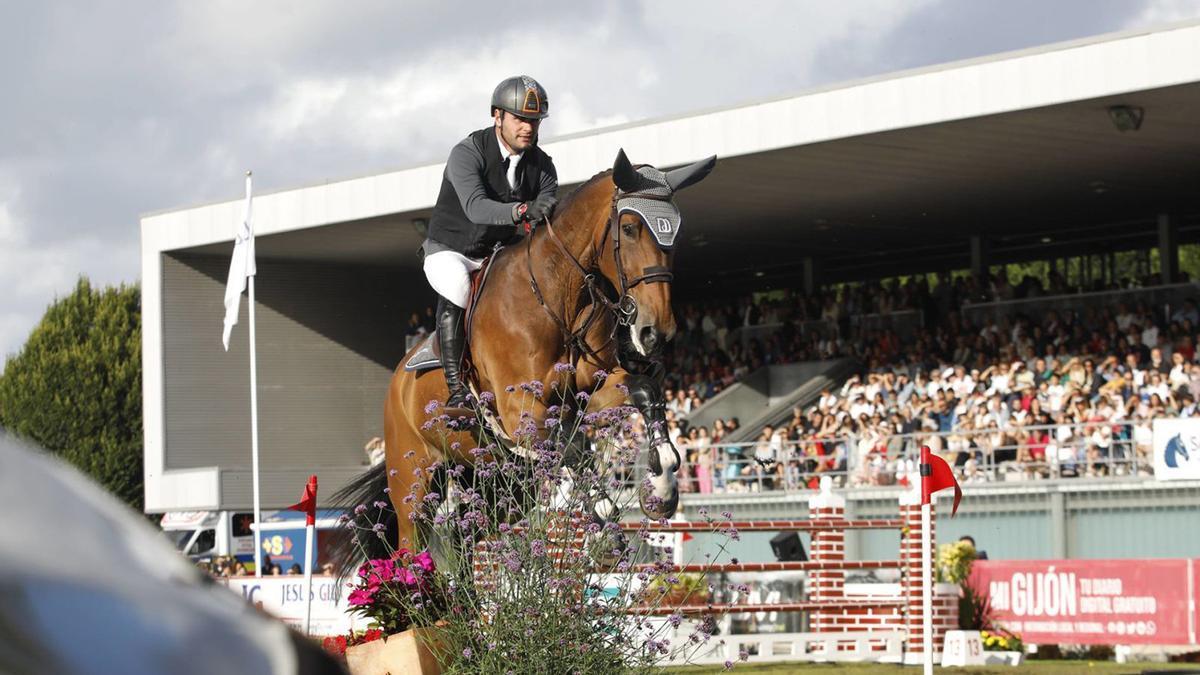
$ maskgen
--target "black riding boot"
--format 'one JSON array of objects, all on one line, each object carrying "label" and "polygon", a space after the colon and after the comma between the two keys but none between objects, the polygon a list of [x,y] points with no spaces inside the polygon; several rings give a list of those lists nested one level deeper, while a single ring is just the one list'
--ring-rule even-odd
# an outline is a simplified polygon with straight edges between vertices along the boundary
[{"label": "black riding boot", "polygon": [[465,333],[462,319],[464,311],[453,303],[443,298],[439,298],[437,310],[437,329],[439,338],[440,356],[444,375],[449,391],[449,397],[444,406],[445,410],[473,410],[469,391],[461,379],[461,367]]}]

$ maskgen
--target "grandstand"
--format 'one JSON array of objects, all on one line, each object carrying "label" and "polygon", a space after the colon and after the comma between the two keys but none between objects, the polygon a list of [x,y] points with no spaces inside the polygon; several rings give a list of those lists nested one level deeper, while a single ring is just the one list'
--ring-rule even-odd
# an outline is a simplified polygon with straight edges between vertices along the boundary
[{"label": "grandstand", "polygon": [[[1200,484],[1158,480],[1146,448],[1150,420],[1195,413],[1196,287],[1188,273],[1200,235],[1200,196],[1194,188],[1200,154],[1200,24],[1192,22],[959,62],[679,117],[645,121],[547,141],[566,190],[610,164],[620,146],[635,160],[671,167],[716,152],[722,159],[711,179],[678,199],[685,218],[676,263],[675,298],[683,328],[670,354],[675,424],[691,453],[685,511],[728,509],[748,518],[804,516],[810,483],[818,472],[836,476],[848,497],[847,516],[892,514],[899,481],[916,445],[928,442],[959,466],[969,495],[960,518],[939,522],[940,537],[973,533],[995,558],[1200,556],[1200,541],[1179,536],[1200,517]],[[443,169],[437,164],[257,196],[259,361],[264,507],[285,507],[311,471],[333,490],[366,467],[362,444],[380,434],[382,392],[404,349],[406,324],[432,301],[415,258]],[[247,334],[236,331],[229,356],[215,338],[238,201],[149,215],[142,220],[147,511],[231,509],[250,505]],[[848,558],[865,557],[896,545],[867,533],[847,535]],[[732,553],[746,561],[770,559],[764,535],[747,534]]]}]

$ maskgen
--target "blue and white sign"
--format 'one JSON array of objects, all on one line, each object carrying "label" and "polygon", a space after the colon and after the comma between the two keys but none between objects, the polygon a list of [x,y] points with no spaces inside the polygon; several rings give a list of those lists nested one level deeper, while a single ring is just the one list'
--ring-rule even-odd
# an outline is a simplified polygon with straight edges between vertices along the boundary
[{"label": "blue and white sign", "polygon": [[1180,418],[1176,419],[1156,419],[1153,423],[1153,440],[1155,476],[1158,480],[1200,480],[1200,418]]}]

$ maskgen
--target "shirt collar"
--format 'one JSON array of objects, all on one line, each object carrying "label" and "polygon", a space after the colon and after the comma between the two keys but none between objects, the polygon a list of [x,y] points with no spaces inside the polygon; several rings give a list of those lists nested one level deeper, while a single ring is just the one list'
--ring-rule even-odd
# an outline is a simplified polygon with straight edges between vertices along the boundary
[{"label": "shirt collar", "polygon": [[515,153],[510,151],[500,135],[499,130],[495,131],[502,162],[510,157],[514,159],[514,164],[520,163],[524,153]]}]

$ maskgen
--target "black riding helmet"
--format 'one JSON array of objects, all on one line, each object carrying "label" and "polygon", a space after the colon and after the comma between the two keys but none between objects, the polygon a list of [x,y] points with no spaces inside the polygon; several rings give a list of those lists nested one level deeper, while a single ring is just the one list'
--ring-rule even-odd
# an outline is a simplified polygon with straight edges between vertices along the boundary
[{"label": "black riding helmet", "polygon": [[549,112],[548,98],[544,89],[537,81],[530,77],[522,75],[508,78],[504,80],[495,88],[491,103],[491,109],[500,109],[521,117],[542,119],[548,116]]}]

